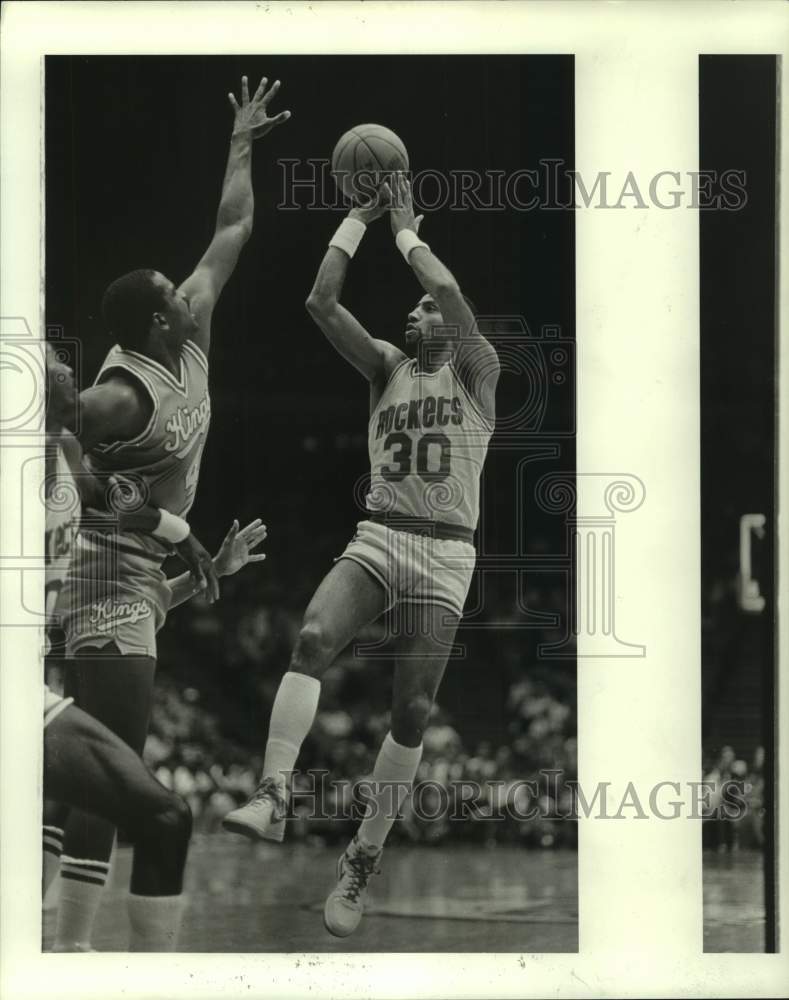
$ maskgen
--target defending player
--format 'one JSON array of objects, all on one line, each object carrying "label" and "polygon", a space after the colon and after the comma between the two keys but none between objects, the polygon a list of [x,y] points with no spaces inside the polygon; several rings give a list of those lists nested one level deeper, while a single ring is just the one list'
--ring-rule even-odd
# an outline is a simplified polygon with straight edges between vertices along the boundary
[{"label": "defending player", "polygon": [[[135,872],[128,901],[132,951],[162,951],[175,949],[183,906],[181,892],[192,819],[187,803],[158,783],[132,749],[102,724],[45,686],[44,715],[44,796],[66,806],[78,807],[124,827],[135,846]],[[73,417],[76,399],[72,371],[56,357],[51,345],[47,345],[48,395],[46,465],[46,617],[51,618],[56,598],[68,570],[80,525],[83,502],[102,504],[109,491],[80,467],[81,448],[64,426]],[[239,532],[235,521],[214,563],[191,533],[176,547],[193,571],[168,582],[175,604],[185,600],[195,586],[214,586],[217,575],[229,575],[247,563],[266,557],[249,553],[265,536],[265,529],[258,520]],[[180,519],[148,507],[130,514],[120,513],[117,518],[125,529],[132,525],[156,532],[163,521],[171,527]],[[59,840],[56,829],[44,828],[44,893],[59,864]],[[68,950],[88,950],[87,943]]]},{"label": "defending player", "polygon": [[347,269],[369,223],[387,211],[386,204],[352,209],[331,240],[306,306],[331,343],[370,383],[369,447],[372,483],[367,499],[369,514],[308,605],[288,670],[281,682],[272,711],[261,784],[250,802],[225,817],[226,829],[274,841],[283,839],[290,777],[302,743],[312,725],[319,698],[321,676],[362,627],[393,606],[408,605],[409,628],[400,627],[393,688],[392,723],[376,761],[373,780],[377,787],[362,825],[338,863],[338,883],[325,904],[324,919],[328,931],[346,937],[359,925],[369,876],[378,870],[383,844],[416,773],[422,751],[422,737],[462,612],[475,564],[473,537],[479,514],[479,479],[495,417],[495,392],[500,366],[494,349],[478,332],[472,310],[451,273],[418,237],[409,183],[400,175],[394,182],[396,199],[386,187],[395,242],[426,292],[409,314],[404,338],[415,359],[390,343],[373,338],[338,301]]},{"label": "defending player", "polygon": [[[108,354],[93,387],[82,392],[79,435],[90,469],[98,474],[124,473],[152,504],[184,517],[193,503],[210,417],[207,357],[213,308],[252,229],[254,203],[251,179],[252,143],[291,116],[288,110],[269,118],[267,106],[279,89],[278,80],[268,91],[265,77],[250,101],[246,76],[242,79],[242,105],[229,95],[236,116],[213,240],[192,274],[178,287],[158,271],[138,269],[112,282],[103,298],[103,315],[116,344]],[[81,535],[74,564],[60,601],[67,638],[66,691],[79,706],[104,723],[140,754],[148,727],[156,659],[155,637],[170,604],[170,593],[160,567],[170,550],[167,544],[138,532],[123,533],[109,545],[101,535]],[[57,932],[58,947],[89,940],[114,839],[114,826],[93,817],[71,814],[64,838],[64,868]]]}]

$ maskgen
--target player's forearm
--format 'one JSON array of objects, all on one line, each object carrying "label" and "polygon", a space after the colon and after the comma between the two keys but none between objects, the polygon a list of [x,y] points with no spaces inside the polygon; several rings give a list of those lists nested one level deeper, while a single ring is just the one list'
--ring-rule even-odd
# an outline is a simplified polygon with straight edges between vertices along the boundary
[{"label": "player's forearm", "polygon": [[348,268],[349,258],[345,252],[334,246],[329,246],[321,264],[312,289],[307,300],[307,307],[311,314],[330,308],[339,301]]},{"label": "player's forearm", "polygon": [[[113,487],[111,487],[107,498],[107,508],[117,516],[118,529],[123,532],[133,531],[148,534],[176,546],[189,536],[191,529],[187,521],[163,508],[158,508],[147,503],[133,510],[122,510],[124,501],[129,499],[128,494],[112,497]],[[123,482],[116,484],[115,489],[123,490],[125,484],[129,488],[134,489]]]},{"label": "player's forearm", "polygon": [[[114,522],[120,531],[137,531],[149,534],[154,534],[161,524],[161,511],[149,504],[145,504],[134,510],[126,511],[119,509],[119,504],[124,498],[114,491],[119,488],[113,485],[112,476],[105,474],[100,477],[93,474],[83,466],[75,477],[83,505],[101,513],[114,514]],[[127,484],[128,490],[133,490],[130,480]]]},{"label": "player's forearm", "polygon": [[229,154],[217,216],[216,230],[234,227],[241,227],[251,232],[254,209],[254,199],[251,175],[252,141],[248,133],[240,133],[231,137]]},{"label": "player's forearm", "polygon": [[187,571],[174,578],[167,579],[166,583],[171,592],[171,596],[170,607],[172,608],[184,603],[189,600],[197,594],[201,592],[201,588],[195,580],[191,573]]},{"label": "player's forearm", "polygon": [[126,512],[119,512],[118,517],[118,526],[121,531],[136,531],[148,534],[154,534],[160,525],[162,512],[158,509],[146,504],[137,510]]},{"label": "player's forearm", "polygon": [[[205,591],[201,588],[191,572],[187,571],[177,576],[167,579],[166,583],[171,592],[170,608],[175,607],[186,602],[198,594]],[[217,575],[221,577],[228,574],[217,571]],[[217,568],[217,559],[213,558],[214,567]]]},{"label": "player's forearm", "polygon": [[493,386],[498,378],[499,364],[496,351],[480,333],[474,318],[452,273],[428,248],[417,246],[409,253],[408,261],[426,292],[431,295],[438,305],[446,324],[458,328],[460,339],[457,345],[454,360],[456,365],[473,372],[472,394],[479,393],[487,399],[488,386]]},{"label": "player's forearm", "polygon": [[409,254],[408,261],[421,285],[428,294],[432,296],[439,306],[453,302],[462,297],[457,281],[449,270],[432,251],[425,247],[417,246]]},{"label": "player's forearm", "polygon": [[320,266],[313,288],[307,301],[307,308],[316,320],[330,310],[339,300],[350,260],[354,256],[365,233],[370,216],[370,210],[355,207],[351,209],[330,240],[328,249]]},{"label": "player's forearm", "polygon": [[90,507],[100,511],[107,510],[106,482],[102,483],[98,478],[87,470],[83,465],[77,471],[73,470],[75,479],[82,503],[86,507]]}]

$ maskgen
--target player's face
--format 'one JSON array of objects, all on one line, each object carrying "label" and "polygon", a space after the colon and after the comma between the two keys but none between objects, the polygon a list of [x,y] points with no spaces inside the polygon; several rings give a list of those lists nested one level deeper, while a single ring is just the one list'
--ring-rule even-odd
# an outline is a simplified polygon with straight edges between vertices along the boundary
[{"label": "player's face", "polygon": [[77,395],[73,371],[70,366],[60,359],[51,344],[47,343],[46,350],[47,382],[47,425],[70,426],[76,413]]},{"label": "player's face", "polygon": [[182,291],[176,288],[174,283],[158,272],[153,279],[155,284],[162,290],[163,300],[163,307],[161,311],[165,317],[171,334],[180,345],[195,333],[198,327],[197,321],[191,311],[189,301]]},{"label": "player's face", "polygon": [[413,310],[408,314],[405,335],[406,344],[415,344],[428,339],[432,336],[433,328],[444,325],[443,317],[438,306],[430,295],[424,295],[419,301]]}]

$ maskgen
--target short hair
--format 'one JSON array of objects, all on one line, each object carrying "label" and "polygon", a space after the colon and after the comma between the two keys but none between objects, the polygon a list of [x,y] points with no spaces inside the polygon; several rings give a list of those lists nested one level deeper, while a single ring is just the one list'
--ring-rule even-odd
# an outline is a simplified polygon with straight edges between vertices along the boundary
[{"label": "short hair", "polygon": [[149,332],[153,313],[161,309],[165,303],[162,289],[155,284],[153,280],[157,272],[152,269],[138,269],[123,275],[112,282],[105,291],[102,300],[102,314],[107,330],[123,348],[135,349],[144,345]]}]

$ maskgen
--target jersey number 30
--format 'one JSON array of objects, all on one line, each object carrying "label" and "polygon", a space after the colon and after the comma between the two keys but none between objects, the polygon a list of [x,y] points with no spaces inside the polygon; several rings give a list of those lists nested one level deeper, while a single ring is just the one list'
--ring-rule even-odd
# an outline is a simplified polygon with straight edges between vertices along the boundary
[{"label": "jersey number 30", "polygon": [[[443,433],[430,433],[424,435],[419,439],[416,450],[416,473],[426,482],[440,482],[448,477],[451,466],[451,440]],[[401,432],[391,432],[384,441],[384,449],[395,448],[391,458],[394,464],[381,467],[381,474],[386,481],[399,482],[412,473],[412,460],[413,440],[409,435]],[[438,469],[430,469],[428,463],[430,445],[440,448],[440,457]]]}]

